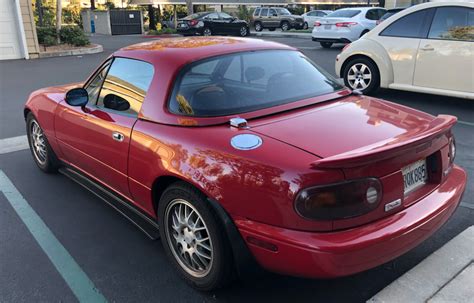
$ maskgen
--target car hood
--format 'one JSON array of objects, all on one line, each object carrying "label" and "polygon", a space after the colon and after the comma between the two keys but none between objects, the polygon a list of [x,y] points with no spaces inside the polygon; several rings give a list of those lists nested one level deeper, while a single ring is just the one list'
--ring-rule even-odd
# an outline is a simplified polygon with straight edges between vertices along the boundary
[{"label": "car hood", "polygon": [[436,117],[399,105],[365,96],[360,97],[352,96],[339,101],[323,104],[295,112],[264,118],[251,124],[251,131],[284,142],[322,158],[338,155],[368,147],[396,144],[417,136],[433,126],[430,124]]}]

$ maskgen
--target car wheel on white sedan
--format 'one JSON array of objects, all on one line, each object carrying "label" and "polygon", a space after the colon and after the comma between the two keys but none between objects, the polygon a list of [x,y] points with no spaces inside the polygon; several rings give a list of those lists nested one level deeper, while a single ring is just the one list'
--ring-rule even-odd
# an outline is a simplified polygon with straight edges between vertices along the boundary
[{"label": "car wheel on white sedan", "polygon": [[364,58],[357,58],[350,61],[346,64],[343,72],[343,76],[345,85],[353,90],[358,90],[365,94],[369,94],[375,92],[379,88],[380,82],[380,77],[379,72],[377,67],[371,60]]},{"label": "car wheel on white sedan", "polygon": [[159,202],[157,213],[159,220],[160,237],[166,253],[169,258],[188,283],[197,288],[205,291],[225,286],[233,278],[233,260],[230,245],[219,218],[203,194],[192,186],[184,182],[178,182],[173,184],[165,190]]}]

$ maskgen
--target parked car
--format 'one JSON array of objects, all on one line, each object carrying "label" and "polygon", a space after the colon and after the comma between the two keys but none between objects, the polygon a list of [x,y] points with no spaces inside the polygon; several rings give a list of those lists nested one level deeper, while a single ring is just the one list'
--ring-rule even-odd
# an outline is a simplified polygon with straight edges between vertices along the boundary
[{"label": "parked car", "polygon": [[249,26],[247,22],[231,16],[229,14],[222,12],[203,12],[190,15],[182,19],[178,20],[177,28],[177,32],[186,36],[191,35],[201,35],[205,36],[218,35],[236,35],[244,37],[250,34]]},{"label": "parked car", "polygon": [[301,15],[303,17],[304,21],[304,29],[312,28],[314,27],[314,23],[324,17],[330,13],[332,13],[332,11],[326,10],[314,10],[310,11]]},{"label": "parked car", "polygon": [[358,7],[356,8],[350,8],[340,9],[328,15],[319,21],[315,22],[312,34],[312,40],[319,42],[323,48],[330,48],[333,43],[349,43],[357,40],[376,26],[376,21],[380,19],[381,16],[385,14],[386,10],[379,7]]},{"label": "parked car", "polygon": [[303,17],[296,15],[292,15],[286,8],[276,7],[259,7],[255,9],[252,19],[254,27],[257,32],[261,31],[266,28],[272,31],[280,27],[282,31],[286,31],[290,29],[303,29],[304,25],[304,21]]},{"label": "parked car", "polygon": [[385,14],[376,22],[377,25],[381,23],[388,18],[397,13],[407,8],[405,7],[401,8],[396,8],[387,10]]},{"label": "parked car", "polygon": [[359,40],[346,47],[336,59],[336,74],[344,78],[345,84],[353,89],[358,89],[365,93],[372,93],[380,87],[436,94],[463,98],[474,99],[474,67],[473,63],[474,53],[474,2],[433,2],[418,5],[406,9],[389,18]]},{"label": "parked car", "polygon": [[[173,17],[173,15],[169,17],[170,18],[166,20],[162,20],[161,24],[163,29],[168,28],[175,29],[174,15]],[[180,13],[178,13],[177,17],[178,20],[182,18],[186,17],[186,14]]]},{"label": "parked car", "polygon": [[[34,161],[45,172],[59,171],[92,191],[124,214],[152,238],[160,237],[168,259],[186,280],[198,289],[211,290],[229,283],[236,272],[251,268],[255,261],[268,270],[301,277],[324,278],[349,275],[380,265],[401,255],[425,240],[449,219],[458,206],[467,182],[464,170],[455,164],[455,142],[452,130],[457,118],[446,115],[433,116],[404,106],[357,94],[346,88],[294,48],[273,42],[253,39],[218,37],[185,37],[154,40],[127,47],[112,53],[85,82],[41,89],[31,94],[24,109],[28,138]],[[65,199],[62,208],[71,202]]]}]

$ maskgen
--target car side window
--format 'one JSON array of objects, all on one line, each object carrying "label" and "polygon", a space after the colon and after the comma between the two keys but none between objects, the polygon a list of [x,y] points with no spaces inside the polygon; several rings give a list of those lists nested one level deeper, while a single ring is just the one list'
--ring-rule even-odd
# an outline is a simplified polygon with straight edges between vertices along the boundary
[{"label": "car side window", "polygon": [[226,13],[220,12],[219,14],[221,18],[221,19],[225,20],[229,20],[233,19],[233,17]]},{"label": "car side window", "polygon": [[277,15],[277,11],[274,9],[270,9],[269,12],[269,16],[272,16]]},{"label": "car side window", "polygon": [[219,19],[219,15],[216,13],[212,13],[208,15],[207,14],[207,19],[210,20],[217,20]]},{"label": "car side window", "polygon": [[268,9],[267,8],[263,8],[261,11],[260,17],[261,16],[262,17],[263,16],[264,17],[268,15]]},{"label": "car side window", "polygon": [[322,12],[317,12],[316,16],[317,15],[319,17],[323,17],[327,15],[326,13]]},{"label": "car side window", "polygon": [[313,11],[311,12],[310,12],[306,15],[311,16],[317,16],[317,12]]},{"label": "car side window", "polygon": [[418,11],[405,16],[393,22],[380,33],[380,36],[400,37],[411,38],[422,38],[426,37],[426,32],[425,19],[429,13],[429,10],[425,9],[425,10]]},{"label": "car side window", "polygon": [[96,104],[97,99],[104,80],[107,74],[107,72],[110,66],[111,61],[107,61],[101,68],[87,85],[86,85],[85,89],[86,89],[88,93],[89,103],[92,104]]},{"label": "car side window", "polygon": [[431,26],[428,37],[430,39],[454,40],[467,41],[474,41],[474,9],[462,7],[456,7],[447,7],[437,8]]},{"label": "car side window", "polygon": [[368,10],[365,16],[367,18],[365,19],[373,20],[377,20],[379,19],[378,14],[376,9],[370,9],[372,10]]},{"label": "car side window", "polygon": [[133,115],[137,115],[141,107],[153,77],[154,69],[152,65],[146,62],[132,59],[120,58],[115,58],[108,72],[102,87],[97,103],[98,107],[116,111],[127,114]]},{"label": "car side window", "polygon": [[252,15],[257,16],[260,14],[260,10],[262,9],[258,8],[254,11],[254,14]]}]

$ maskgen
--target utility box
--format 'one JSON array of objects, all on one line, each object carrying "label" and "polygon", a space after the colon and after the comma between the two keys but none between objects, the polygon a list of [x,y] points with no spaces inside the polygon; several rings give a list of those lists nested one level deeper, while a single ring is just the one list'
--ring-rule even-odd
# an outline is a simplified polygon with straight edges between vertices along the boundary
[{"label": "utility box", "polygon": [[109,35],[141,34],[143,33],[143,19],[142,12],[138,10],[116,10],[100,11],[87,9],[82,11],[81,14],[84,32],[89,33],[94,33]]}]

